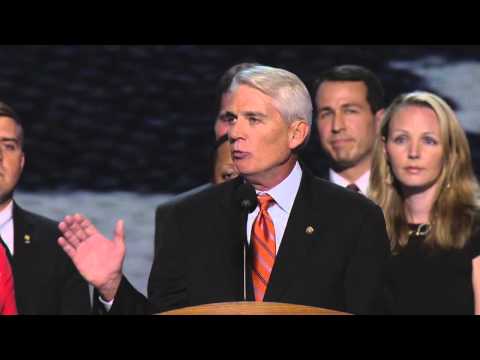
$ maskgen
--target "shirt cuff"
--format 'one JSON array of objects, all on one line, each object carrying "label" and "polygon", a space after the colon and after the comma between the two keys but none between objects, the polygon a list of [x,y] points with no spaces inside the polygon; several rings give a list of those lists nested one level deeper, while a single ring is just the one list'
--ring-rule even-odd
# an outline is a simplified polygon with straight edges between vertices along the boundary
[{"label": "shirt cuff", "polygon": [[113,304],[114,300],[113,298],[111,301],[106,301],[100,296],[98,296],[99,301],[104,305],[105,309],[107,312],[110,311],[111,308]]}]

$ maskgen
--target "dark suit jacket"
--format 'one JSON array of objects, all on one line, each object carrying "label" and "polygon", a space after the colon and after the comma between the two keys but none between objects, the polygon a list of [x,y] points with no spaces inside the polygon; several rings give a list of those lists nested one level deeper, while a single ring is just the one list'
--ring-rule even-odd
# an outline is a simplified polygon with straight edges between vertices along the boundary
[{"label": "dark suit jacket", "polygon": [[56,222],[41,216],[25,211],[14,202],[13,212],[14,230],[14,252],[12,260],[11,258],[14,277],[17,306],[20,314],[87,314],[91,312],[88,286],[75,269],[74,265],[56,241],[60,235]]},{"label": "dark suit jacket", "polygon": [[[208,189],[214,185],[211,183],[207,183],[202,185],[201,185],[194,188],[185,192],[179,194],[170,199],[164,203],[157,207],[156,212],[155,222],[156,226],[156,232],[161,233],[165,230],[162,229],[167,225],[166,219],[167,220],[170,213],[177,203],[183,199],[202,191]],[[157,241],[157,237],[155,237],[154,248],[155,253],[158,247]]]},{"label": "dark suit jacket", "polygon": [[[384,267],[389,251],[389,244],[381,209],[365,197],[313,176],[307,169],[303,169],[302,179],[274,265],[264,300],[322,307],[360,314],[381,312],[383,308]],[[131,313],[158,312],[181,307],[210,303],[243,300],[243,248],[246,237],[246,213],[242,211],[235,193],[242,180],[239,178],[204,191],[177,203],[170,213],[168,223],[162,233],[156,232],[157,241],[159,245],[150,274],[148,303],[130,284],[124,276],[110,313]],[[247,269],[248,300],[253,300],[250,269]],[[315,230],[311,235],[305,232],[309,225]]]},{"label": "dark suit jacket", "polygon": [[324,168],[320,171],[318,171],[314,174],[318,177],[325,180],[330,181],[330,177],[329,170],[331,169],[327,168]]}]

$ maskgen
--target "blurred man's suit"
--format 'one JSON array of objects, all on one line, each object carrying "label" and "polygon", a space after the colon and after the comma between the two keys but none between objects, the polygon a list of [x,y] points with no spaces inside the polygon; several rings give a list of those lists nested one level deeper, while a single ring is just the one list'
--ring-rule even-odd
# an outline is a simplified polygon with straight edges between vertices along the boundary
[{"label": "blurred man's suit", "polygon": [[[183,199],[209,188],[214,185],[211,183],[207,183],[196,187],[192,189],[179,194],[158,206],[156,210],[155,221],[155,229],[156,233],[162,233],[170,214],[176,203],[177,203]],[[157,241],[157,237],[156,235],[154,245],[155,253],[158,246]]]},{"label": "blurred man's suit", "polygon": [[13,211],[14,233],[14,252],[11,260],[14,277],[17,306],[19,314],[90,314],[91,310],[88,285],[78,273],[71,261],[57,243],[60,233],[55,222],[51,220],[24,210],[14,203]]},{"label": "blurred man's suit", "polygon": [[[326,181],[315,177],[304,167],[301,184],[292,209],[281,245],[278,251],[264,300],[268,301],[309,305],[360,314],[381,312],[383,308],[383,276],[384,264],[389,252],[384,220],[381,210],[364,196],[348,191]],[[246,241],[246,227],[247,211],[241,207],[238,191],[243,181],[240,177],[178,201],[171,210],[163,232],[156,231],[157,250],[149,281],[149,303],[123,278],[110,313],[153,313],[188,306],[218,302],[239,301],[244,300],[244,266],[246,262],[246,300],[254,300],[250,268],[250,250],[245,260],[243,251]]]}]

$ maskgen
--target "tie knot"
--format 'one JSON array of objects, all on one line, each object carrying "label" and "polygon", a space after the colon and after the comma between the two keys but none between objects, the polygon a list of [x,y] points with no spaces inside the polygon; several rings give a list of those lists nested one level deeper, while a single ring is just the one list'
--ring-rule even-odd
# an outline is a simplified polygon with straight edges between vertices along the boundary
[{"label": "tie knot", "polygon": [[347,184],[346,188],[352,191],[356,192],[360,192],[360,190],[356,184],[354,183],[352,183],[348,185]]},{"label": "tie knot", "polygon": [[273,198],[271,196],[267,194],[262,194],[257,197],[261,211],[263,211],[267,210],[270,205],[270,204],[274,202]]}]

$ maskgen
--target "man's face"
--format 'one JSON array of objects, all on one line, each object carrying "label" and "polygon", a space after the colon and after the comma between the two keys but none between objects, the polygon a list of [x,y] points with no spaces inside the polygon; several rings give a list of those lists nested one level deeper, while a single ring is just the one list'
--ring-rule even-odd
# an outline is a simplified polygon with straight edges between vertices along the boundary
[{"label": "man's face", "polygon": [[227,103],[230,93],[225,93],[222,95],[219,112],[214,126],[215,138],[218,139],[224,135],[227,134],[228,130],[228,120],[225,116],[225,111],[226,113],[225,107]]},{"label": "man's face", "polygon": [[376,128],[377,124],[375,116],[371,109],[367,100],[367,87],[362,81],[326,81],[318,88],[316,96],[317,119],[316,119],[319,138],[322,146],[332,159],[335,166],[339,167],[341,170],[361,165],[370,168],[371,155],[376,135]]},{"label": "man's face", "polygon": [[228,141],[225,141],[217,148],[216,153],[216,159],[214,169],[214,175],[213,179],[215,184],[219,184],[232,179],[238,176],[238,172],[233,162],[230,149],[230,145]]},{"label": "man's face", "polygon": [[228,135],[230,141],[233,161],[240,174],[253,184],[270,187],[274,186],[284,179],[288,175],[296,160],[292,150],[303,142],[306,134],[301,135],[295,134],[295,129],[299,122],[297,120],[288,125],[278,110],[274,107],[272,98],[257,90],[246,85],[240,85],[227,99],[225,108],[229,126]]},{"label": "man's face", "polygon": [[13,191],[17,184],[23,169],[25,158],[20,142],[19,135],[19,130],[15,122],[10,117],[0,116],[0,207],[6,205],[6,203],[11,197]]}]

